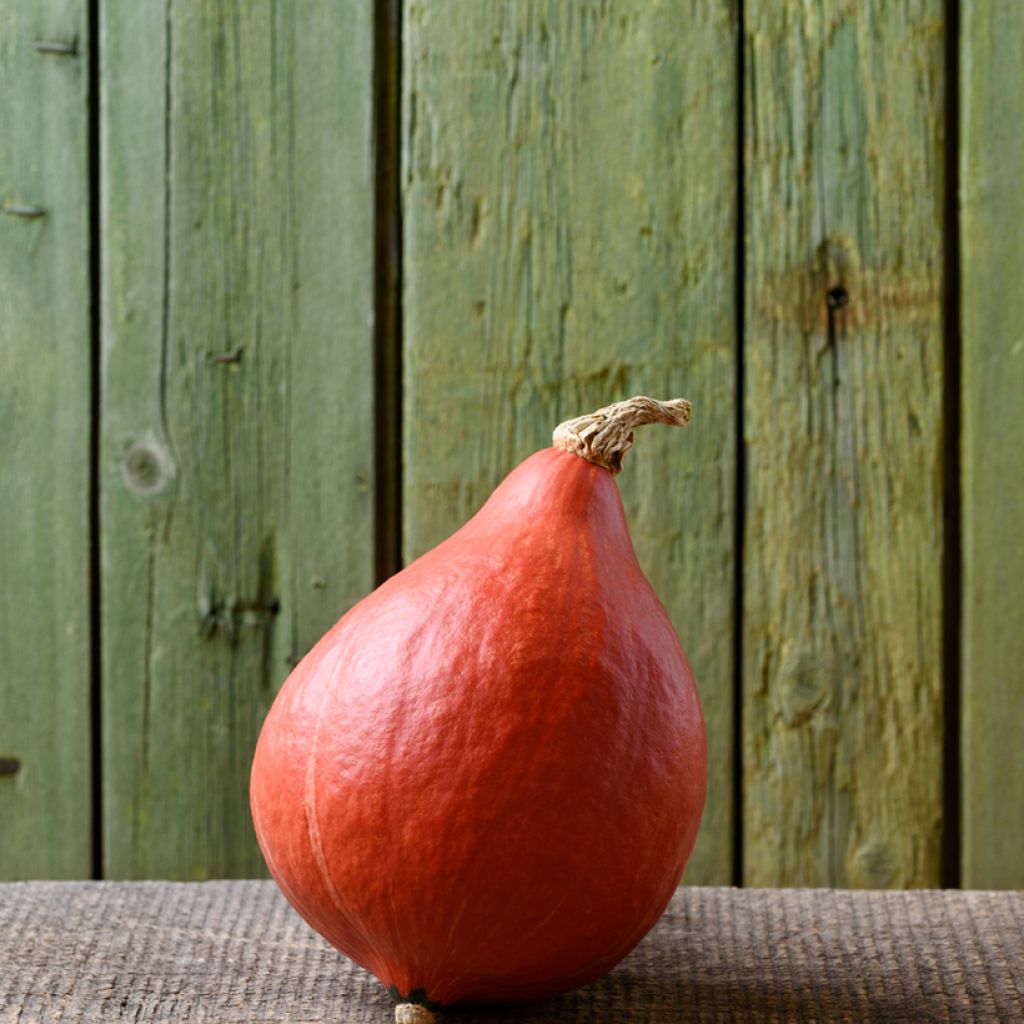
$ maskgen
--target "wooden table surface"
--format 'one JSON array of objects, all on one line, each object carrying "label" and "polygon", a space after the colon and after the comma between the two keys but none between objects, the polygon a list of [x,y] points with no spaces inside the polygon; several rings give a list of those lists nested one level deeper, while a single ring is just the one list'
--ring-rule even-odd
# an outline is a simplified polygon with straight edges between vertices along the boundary
[{"label": "wooden table surface", "polygon": [[[448,1009],[442,1015],[449,1021],[554,1022],[867,1022],[1024,1021],[1024,893],[943,891],[873,892],[707,888],[682,888],[655,929],[612,975],[579,991],[540,1004],[496,1010]],[[374,978],[339,955],[300,921],[269,881],[224,881],[203,883],[28,882],[0,884],[0,1024],[101,1024],[108,1021],[231,1024],[390,1023],[393,1004]]]}]

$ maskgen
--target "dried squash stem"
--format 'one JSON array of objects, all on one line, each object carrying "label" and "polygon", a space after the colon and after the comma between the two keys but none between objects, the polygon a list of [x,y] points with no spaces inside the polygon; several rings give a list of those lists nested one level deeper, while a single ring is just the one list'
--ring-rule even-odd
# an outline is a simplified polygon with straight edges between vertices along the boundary
[{"label": "dried squash stem", "polygon": [[426,1007],[417,1003],[398,1003],[395,1009],[395,1018],[396,1024],[434,1024],[437,1016]]},{"label": "dried squash stem", "polygon": [[623,458],[633,444],[633,427],[654,423],[683,426],[689,423],[691,415],[691,403],[684,398],[661,401],[642,396],[635,397],[613,404],[589,414],[565,421],[557,426],[553,434],[553,446],[568,451],[608,470],[614,475],[621,471]]}]

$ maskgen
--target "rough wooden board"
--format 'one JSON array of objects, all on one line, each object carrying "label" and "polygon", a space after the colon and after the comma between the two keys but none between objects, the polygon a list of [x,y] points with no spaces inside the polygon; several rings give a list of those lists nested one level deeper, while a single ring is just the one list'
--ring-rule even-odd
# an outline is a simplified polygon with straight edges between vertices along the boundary
[{"label": "rough wooden board", "polygon": [[691,658],[709,722],[711,781],[702,833],[685,878],[694,883],[732,879],[734,417],[735,347],[734,317],[736,29],[731,4],[676,0],[655,6],[641,0],[570,4],[525,0],[480,5],[474,0],[412,0],[404,6],[403,187],[405,257],[404,554],[409,561],[447,536],[477,510],[503,476],[532,451],[547,446],[557,421],[638,393],[692,399],[695,423],[685,431],[645,427],[619,479],[639,559],[668,608]]},{"label": "rough wooden board", "polygon": [[[813,1021],[822,1024],[881,1021],[897,1024],[949,1021],[1007,1022],[1024,1018],[1024,894],[949,891],[852,893],[815,890],[742,890],[706,887],[680,889],[660,922],[630,956],[605,979],[553,1000],[501,1010],[445,1009],[438,1020],[466,1024],[625,1024]],[[375,978],[336,953],[293,914],[271,882],[34,884],[0,886],[0,1019],[27,1024],[100,1024],[111,1021],[211,1024],[387,1024],[394,1019],[393,1003]]]},{"label": "rough wooden board", "polygon": [[88,102],[88,59],[39,53],[35,41],[69,43],[77,37],[79,53],[88,53],[87,5],[79,0],[43,0],[33,4],[0,0],[0,206],[44,210],[37,219],[0,212],[0,580],[0,759],[20,762],[0,770],[0,877],[86,877],[91,874],[89,505],[90,361]]},{"label": "rough wooden board", "polygon": [[1020,287],[1024,265],[1024,183],[1021,178],[1024,154],[1020,125],[1024,117],[1024,7],[1014,2],[989,3],[969,0],[961,14],[961,186],[963,562],[962,783],[962,884],[995,888],[1024,888],[1024,758],[1021,754],[1024,731],[1024,448],[1018,439],[1024,403],[1024,296]]},{"label": "rough wooden board", "polygon": [[[876,4],[752,0],[746,4],[746,326],[745,346],[747,475],[743,644],[744,875],[746,883],[895,887],[937,884],[942,827],[942,734],[941,595],[943,468],[941,287],[943,239],[944,10],[941,0]],[[848,291],[849,305],[830,314],[825,295],[839,285]]]},{"label": "rough wooden board", "polygon": [[[293,658],[304,653],[347,607],[373,587],[372,312],[373,308],[372,9],[367,4],[315,2],[296,7],[267,0],[241,6],[212,0],[201,4],[103,4],[103,272],[102,467],[104,835],[106,874],[115,877],[195,877],[256,874],[264,869],[251,830],[246,787],[252,748],[267,707]],[[220,354],[241,351],[236,363]]]}]

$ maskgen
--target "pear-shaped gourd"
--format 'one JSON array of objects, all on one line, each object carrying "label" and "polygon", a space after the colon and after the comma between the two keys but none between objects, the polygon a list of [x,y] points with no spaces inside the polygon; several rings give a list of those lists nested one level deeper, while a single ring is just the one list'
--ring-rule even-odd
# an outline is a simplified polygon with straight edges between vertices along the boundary
[{"label": "pear-shaped gourd", "polygon": [[605,974],[635,946],[660,916],[677,885],[696,838],[706,787],[706,730],[689,664],[663,606],[637,563],[615,479],[636,424],[688,422],[690,403],[638,397],[563,424],[555,431],[554,447],[537,452],[513,470],[469,523],[354,606],[296,667],[277,698],[262,729],[252,770],[251,801],[256,833],[271,873],[299,913],[336,948],[375,974],[399,1000],[398,1020],[423,1020],[445,1003],[529,1001],[578,987]]}]

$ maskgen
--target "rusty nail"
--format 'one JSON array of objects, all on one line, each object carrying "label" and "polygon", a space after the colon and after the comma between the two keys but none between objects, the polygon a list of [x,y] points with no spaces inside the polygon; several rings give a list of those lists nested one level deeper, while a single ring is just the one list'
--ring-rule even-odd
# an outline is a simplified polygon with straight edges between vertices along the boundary
[{"label": "rusty nail", "polygon": [[33,48],[37,53],[48,54],[58,56],[78,56],[77,41],[77,37],[70,42],[39,40],[34,41]]},{"label": "rusty nail", "polygon": [[37,219],[45,216],[46,211],[40,208],[36,207],[5,203],[3,206],[0,206],[0,212],[11,216],[15,216],[30,219]]},{"label": "rusty nail", "polygon": [[222,364],[236,364],[241,362],[243,350],[243,346],[240,346],[232,351],[209,353],[208,358],[210,362]]},{"label": "rusty nail", "polygon": [[12,757],[0,757],[0,776],[12,776],[17,774],[20,770],[21,764],[19,759]]}]

